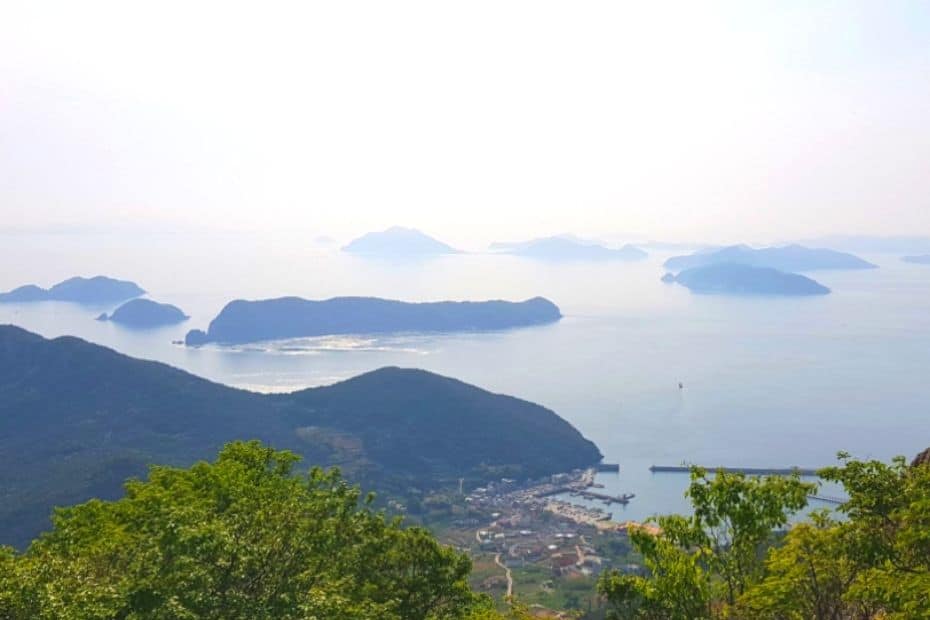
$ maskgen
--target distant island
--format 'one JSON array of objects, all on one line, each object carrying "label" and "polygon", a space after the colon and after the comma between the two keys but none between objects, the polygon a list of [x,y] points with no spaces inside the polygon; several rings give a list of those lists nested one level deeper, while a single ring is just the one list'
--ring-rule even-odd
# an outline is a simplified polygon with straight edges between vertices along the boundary
[{"label": "distant island", "polygon": [[569,236],[555,236],[522,242],[508,243],[497,242],[490,245],[491,250],[499,253],[515,255],[548,260],[639,260],[649,257],[646,252],[631,245],[626,245],[620,248],[611,248],[577,239]]},{"label": "distant island", "polygon": [[823,270],[840,270],[873,269],[875,265],[853,255],[828,249],[810,248],[798,245],[755,249],[745,245],[737,245],[720,249],[706,250],[689,255],[670,258],[663,265],[671,271],[678,271],[720,263],[735,263],[753,266],[770,268],[788,272]]},{"label": "distant island", "polygon": [[835,235],[799,241],[802,245],[824,247],[828,247],[848,252],[884,254],[901,254],[916,255],[930,253],[930,237],[924,236],[882,236],[860,235]]},{"label": "distant island", "polygon": [[494,300],[477,302],[434,302],[414,303],[366,297],[341,297],[318,301],[292,297],[254,301],[237,300],[228,304],[210,324],[207,331],[191,330],[185,340],[189,346],[209,343],[234,344],[301,337],[347,334],[406,332],[475,331],[503,329],[556,322],[562,317],[559,308],[549,300],[539,297],[520,302]]},{"label": "distant island", "polygon": [[211,457],[227,441],[252,438],[303,455],[306,465],[339,465],[353,482],[397,493],[457,484],[462,477],[471,484],[508,477],[526,479],[592,466],[602,459],[598,448],[553,411],[517,398],[494,394],[459,381],[420,370],[384,368],[333,385],[286,394],[263,395],[226,387],[160,363],[135,359],[73,337],[47,339],[13,326],[0,326],[0,455],[0,544],[23,545],[46,527],[53,506],[73,504],[94,497],[110,499],[123,495],[123,481],[129,476],[143,476],[151,463],[186,465]]},{"label": "distant island", "polygon": [[384,231],[368,233],[352,241],[341,249],[346,252],[365,256],[400,257],[417,257],[456,254],[460,251],[415,229],[399,227],[393,227]]},{"label": "distant island", "polygon": [[803,275],[787,273],[769,267],[758,267],[735,263],[719,263],[685,270],[677,275],[665,274],[662,281],[679,283],[695,293],[714,294],[799,296],[822,295],[830,293],[830,289]]},{"label": "distant island", "polygon": [[18,303],[48,301],[58,301],[88,304],[109,303],[122,301],[144,295],[145,291],[134,282],[118,280],[103,276],[98,276],[90,278],[74,277],[56,284],[47,290],[32,284],[19,287],[9,292],[0,293],[0,303]]},{"label": "distant island", "polygon": [[908,263],[926,265],[930,265],[930,253],[925,255],[920,255],[906,256],[902,258],[903,261]]},{"label": "distant island", "polygon": [[184,321],[189,318],[184,312],[174,305],[158,303],[147,299],[134,299],[122,305],[108,316],[104,313],[99,316],[97,320],[112,322],[135,328],[148,328],[176,324]]}]

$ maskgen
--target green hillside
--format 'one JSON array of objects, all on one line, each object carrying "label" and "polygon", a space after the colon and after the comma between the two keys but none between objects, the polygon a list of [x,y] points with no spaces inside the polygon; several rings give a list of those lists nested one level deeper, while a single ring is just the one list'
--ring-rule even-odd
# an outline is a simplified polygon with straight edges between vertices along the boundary
[{"label": "green hillside", "polygon": [[163,364],[135,359],[70,336],[49,340],[15,327],[0,327],[0,499],[0,543],[21,545],[46,527],[52,506],[76,503],[93,497],[116,498],[126,477],[143,475],[148,464],[186,465],[214,454],[228,441],[255,438],[275,447],[293,450],[311,464],[339,464],[353,481],[391,491],[434,486],[464,477],[538,476],[590,465],[602,458],[597,448],[554,412],[526,401],[490,393],[464,383],[422,371],[384,368],[332,386],[283,395],[260,395],[219,385]]}]

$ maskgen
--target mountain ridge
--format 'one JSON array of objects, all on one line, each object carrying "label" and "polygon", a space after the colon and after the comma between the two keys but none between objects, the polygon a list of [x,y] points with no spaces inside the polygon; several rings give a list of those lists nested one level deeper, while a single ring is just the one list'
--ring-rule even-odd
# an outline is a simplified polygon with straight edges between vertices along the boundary
[{"label": "mountain ridge", "polygon": [[150,462],[184,466],[213,454],[230,440],[254,439],[301,454],[307,465],[340,465],[353,481],[395,493],[451,483],[459,478],[489,480],[504,477],[534,477],[592,465],[602,458],[596,446],[550,409],[516,398],[492,393],[456,380],[424,371],[387,367],[336,384],[284,394],[259,394],[222,385],[159,362],[136,359],[74,337],[44,338],[15,326],[0,326],[0,498],[0,544],[26,542],[47,525],[51,506],[77,503],[93,497],[111,499],[120,495],[124,478],[143,475]]}]

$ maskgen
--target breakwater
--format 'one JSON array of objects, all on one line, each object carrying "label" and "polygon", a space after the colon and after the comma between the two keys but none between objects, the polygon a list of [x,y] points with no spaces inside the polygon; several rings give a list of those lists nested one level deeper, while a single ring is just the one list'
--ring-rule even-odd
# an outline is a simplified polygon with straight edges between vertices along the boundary
[{"label": "breakwater", "polygon": [[[739,473],[747,475],[791,475],[796,473],[801,476],[817,476],[817,469],[809,468],[792,467],[786,468],[764,468],[742,467],[711,467],[699,466],[709,472],[722,471],[726,473]],[[692,466],[672,466],[652,465],[649,470],[654,473],[690,473]]]},{"label": "breakwater", "polygon": [[613,496],[607,494],[584,490],[586,491],[578,491],[577,495],[590,499],[595,499],[603,501],[609,505],[612,503],[627,504],[631,499],[635,497],[635,494],[624,494]]}]

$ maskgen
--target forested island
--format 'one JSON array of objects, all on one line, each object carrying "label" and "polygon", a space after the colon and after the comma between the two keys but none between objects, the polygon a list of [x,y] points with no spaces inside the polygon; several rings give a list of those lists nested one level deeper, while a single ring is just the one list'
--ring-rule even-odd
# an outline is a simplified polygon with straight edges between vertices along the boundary
[{"label": "forested island", "polygon": [[116,498],[126,477],[143,475],[151,462],[183,466],[216,453],[224,443],[238,439],[257,439],[302,455],[310,464],[339,465],[353,481],[385,491],[401,493],[467,480],[485,480],[546,475],[592,465],[602,458],[596,446],[551,410],[516,398],[493,394],[462,382],[423,371],[387,367],[333,385],[286,394],[261,395],[216,384],[163,364],[135,359],[70,336],[49,340],[11,325],[0,329],[0,459],[0,544],[22,544],[46,527],[52,506],[74,503],[94,497]]},{"label": "forested island", "polygon": [[538,325],[557,321],[562,317],[559,308],[549,300],[539,297],[520,302],[495,300],[476,302],[427,302],[415,303],[367,297],[340,297],[318,301],[292,297],[253,301],[237,300],[228,304],[210,324],[207,331],[193,330],[186,335],[186,344],[195,346],[208,343],[235,344],[291,338],[346,334],[363,334],[413,332],[483,331]]},{"label": "forested island", "polygon": [[97,320],[109,321],[129,327],[141,329],[170,325],[182,322],[189,318],[183,311],[174,305],[158,303],[147,299],[134,299],[122,305],[109,315],[102,313]]},{"label": "forested island", "polygon": [[797,272],[821,270],[842,270],[873,269],[877,266],[854,255],[827,249],[806,247],[796,244],[787,246],[755,249],[745,245],[737,245],[720,249],[704,250],[690,255],[673,257],[667,260],[664,265],[668,270],[676,272],[682,270],[722,263],[735,263],[759,267],[766,267],[786,272]]},{"label": "forested island", "polygon": [[5,293],[0,293],[0,303],[20,303],[46,301],[59,301],[86,304],[98,304],[125,301],[145,294],[144,290],[133,282],[114,279],[104,276],[96,276],[91,278],[75,277],[63,281],[47,289],[42,288],[33,284],[25,285]]},{"label": "forested island", "polygon": [[830,289],[803,275],[787,273],[770,268],[731,263],[719,263],[685,270],[677,275],[667,274],[662,279],[666,282],[677,282],[695,293],[710,294],[797,296],[824,295],[830,293]]}]

